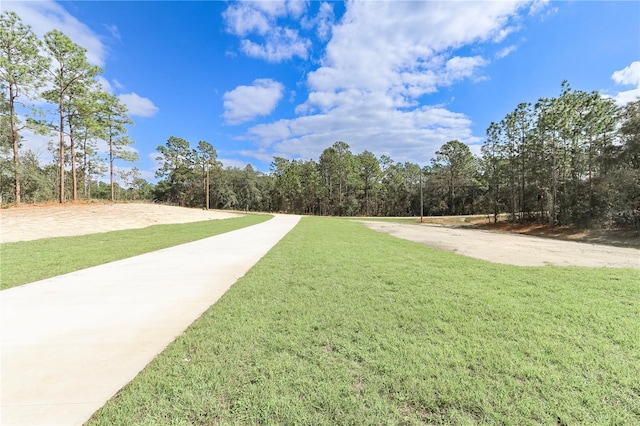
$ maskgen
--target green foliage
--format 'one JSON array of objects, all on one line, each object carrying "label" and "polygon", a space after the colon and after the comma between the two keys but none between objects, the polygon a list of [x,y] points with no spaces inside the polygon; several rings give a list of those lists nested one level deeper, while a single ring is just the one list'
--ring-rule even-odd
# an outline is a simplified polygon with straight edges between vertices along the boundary
[{"label": "green foliage", "polygon": [[[24,127],[19,120],[16,108],[21,97],[35,96],[35,92],[45,84],[44,74],[49,64],[48,59],[40,55],[41,44],[30,26],[24,25],[18,15],[13,12],[3,12],[0,16],[0,88],[3,92],[1,113],[2,117],[1,127],[2,131],[2,137],[0,143],[3,147],[10,146],[13,154],[13,160],[11,169],[14,183],[13,200],[17,203],[21,203],[21,174],[19,154],[20,142],[20,137],[19,133]],[[6,102],[4,96],[5,90],[7,95]]]},{"label": "green foliage", "polygon": [[187,206],[205,206],[206,177],[215,174],[216,170],[221,168],[220,163],[216,160],[217,154],[213,146],[205,141],[200,141],[196,149],[191,149],[189,141],[171,135],[164,146],[158,146],[157,151],[161,154],[156,158],[162,164],[156,173],[156,177],[164,179],[159,181],[155,191],[155,199],[162,201]]},{"label": "green foliage", "polygon": [[100,92],[96,107],[98,128],[102,131],[102,139],[108,142],[109,150],[108,158],[110,181],[110,200],[115,202],[115,170],[114,161],[121,160],[128,162],[133,162],[138,160],[138,156],[136,152],[128,149],[128,145],[134,144],[127,135],[127,125],[132,125],[133,121],[128,117],[126,106],[120,102],[119,98],[105,92]]},{"label": "green foliage", "polygon": [[325,183],[325,192],[323,198],[323,203],[329,215],[351,216],[359,213],[357,207],[356,195],[357,181],[357,171],[354,157],[348,144],[342,141],[337,141],[330,147],[324,150],[319,159],[319,171]]},{"label": "green foliage", "polygon": [[[73,107],[74,101],[82,97],[86,88],[103,69],[89,64],[86,57],[86,50],[72,41],[69,37],[57,30],[52,30],[44,35],[44,43],[48,54],[52,57],[54,65],[49,71],[50,78],[53,88],[42,95],[45,99],[58,105],[59,123],[55,127],[59,133],[58,154],[60,179],[59,180],[59,202],[64,202],[66,198],[65,187],[65,120],[69,120],[69,112]],[[73,189],[74,197],[76,189],[75,185]]]},{"label": "green foliage", "polygon": [[22,155],[20,161],[23,172],[21,185],[23,193],[23,201],[31,203],[43,202],[54,198],[53,189],[49,182],[46,172],[39,167],[39,160],[37,155],[33,151],[29,150]]},{"label": "green foliage", "polygon": [[363,213],[367,216],[375,215],[379,210],[379,206],[378,199],[381,188],[380,181],[382,177],[382,173],[379,162],[373,153],[367,150],[356,156],[356,166],[358,170],[362,191],[361,199],[363,204]]},{"label": "green foliage", "polygon": [[[558,98],[540,99],[532,111],[529,104],[521,104],[498,124],[492,122],[487,131],[487,140],[483,148],[485,181],[489,187],[489,197],[494,214],[504,211],[510,211],[512,218],[547,220],[550,224],[605,225],[612,225],[611,215],[622,208],[628,209],[629,205],[622,207],[614,195],[629,184],[628,171],[630,165],[621,163],[619,146],[623,147],[627,145],[622,132],[616,135],[617,109],[612,100],[593,92],[574,91],[565,80],[561,87],[561,93]],[[622,198],[629,201],[626,191]]]},{"label": "green foliage", "polygon": [[271,217],[267,215],[246,215],[238,218],[169,225],[156,225],[145,228],[125,230],[71,237],[63,237],[21,242],[0,244],[0,256],[2,260],[2,270],[0,288],[4,289],[46,278],[113,261],[209,237],[266,221]]},{"label": "green foliage", "polygon": [[431,175],[443,182],[447,190],[448,198],[448,214],[453,215],[457,214],[474,213],[465,211],[464,206],[466,204],[464,198],[461,199],[459,192],[468,193],[467,188],[473,184],[472,178],[477,172],[477,162],[468,147],[468,146],[457,140],[453,140],[444,144],[436,153],[436,157],[432,162]]},{"label": "green foliage", "polygon": [[92,418],[89,425],[134,424],[316,424],[636,424],[640,416],[640,292],[638,270],[540,267],[530,268],[492,264],[372,232],[359,224],[328,218],[305,218],[273,250]]}]

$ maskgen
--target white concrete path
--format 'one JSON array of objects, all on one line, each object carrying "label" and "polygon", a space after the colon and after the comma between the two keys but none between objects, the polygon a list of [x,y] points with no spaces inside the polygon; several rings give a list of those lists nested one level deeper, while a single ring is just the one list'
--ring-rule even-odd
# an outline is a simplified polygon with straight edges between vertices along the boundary
[{"label": "white concrete path", "polygon": [[0,425],[79,425],[83,423],[208,308],[219,299],[232,284],[243,275],[298,223],[300,216],[278,215],[267,222],[205,239],[13,288],[0,292],[1,324],[1,371],[0,394],[1,402]]}]

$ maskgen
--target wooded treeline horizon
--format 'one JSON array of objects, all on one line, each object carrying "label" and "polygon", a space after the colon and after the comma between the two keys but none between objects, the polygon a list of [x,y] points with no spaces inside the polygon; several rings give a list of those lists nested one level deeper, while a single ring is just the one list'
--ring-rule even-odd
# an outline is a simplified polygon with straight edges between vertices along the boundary
[{"label": "wooded treeline horizon", "polygon": [[368,150],[354,155],[346,142],[338,141],[324,150],[317,161],[274,157],[269,174],[257,172],[252,167],[223,169],[216,160],[215,148],[202,140],[194,150],[186,140],[172,136],[165,145],[158,147],[159,160],[163,165],[156,175],[160,179],[153,193],[156,200],[184,206],[203,206],[207,174],[212,182],[209,207],[321,215],[352,216],[400,216],[485,214],[495,216],[507,212],[512,220],[535,221],[556,225],[612,227],[640,230],[640,99],[618,108],[612,100],[597,93],[574,90],[564,81],[558,98],[542,98],[536,104],[522,103],[500,121],[489,124],[481,156],[476,158],[465,143],[453,140],[442,145],[428,166],[423,167],[411,162],[395,162],[388,156],[377,157]]},{"label": "wooded treeline horizon", "polygon": [[[347,142],[337,141],[323,151],[317,161],[274,157],[269,173],[257,172],[252,166],[223,168],[211,143],[202,140],[194,147],[186,140],[173,136],[157,148],[160,166],[156,173],[157,184],[148,183],[137,169],[117,170],[114,160],[136,161],[135,152],[126,148],[134,142],[127,137],[127,126],[133,124],[124,105],[114,96],[102,91],[96,78],[102,70],[87,63],[86,51],[57,30],[47,33],[41,42],[15,13],[2,13],[0,80],[2,86],[0,136],[0,195],[2,203],[39,202],[73,199],[150,200],[182,206],[340,216],[416,216],[508,213],[512,220],[592,227],[614,227],[640,230],[640,99],[621,107],[600,93],[573,90],[565,80],[557,97],[539,99],[535,104],[521,103],[503,119],[489,124],[480,156],[474,156],[467,145],[455,139],[440,146],[430,164],[421,168],[417,163],[397,162],[385,155],[378,157],[368,150],[353,154]],[[58,136],[58,143],[50,147],[54,161],[41,165],[37,153],[20,150],[21,131],[25,129]],[[50,102],[58,107],[56,122],[45,122],[33,111],[22,123],[15,107],[25,100]],[[98,151],[98,142],[108,145],[108,153]],[[108,171],[109,184],[101,180]]]}]

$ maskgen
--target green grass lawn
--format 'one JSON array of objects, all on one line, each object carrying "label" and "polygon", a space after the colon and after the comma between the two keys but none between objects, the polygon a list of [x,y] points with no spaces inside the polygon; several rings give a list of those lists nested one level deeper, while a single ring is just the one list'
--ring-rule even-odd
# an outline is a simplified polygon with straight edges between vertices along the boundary
[{"label": "green grass lawn", "polygon": [[385,218],[379,217],[361,217],[357,218],[349,218],[350,220],[363,221],[385,222],[396,223],[409,224],[413,224],[420,223],[420,218],[405,218],[383,217]]},{"label": "green grass lawn", "polygon": [[361,424],[640,424],[640,274],[639,270],[508,266],[488,263],[377,233],[348,220],[306,218],[213,306],[92,418],[91,425],[286,424],[332,425]]},{"label": "green grass lawn", "polygon": [[236,218],[204,221],[184,224],[156,225],[145,228],[110,232],[78,236],[53,238],[21,242],[0,244],[0,289],[4,289],[97,265],[208,237],[266,221],[273,216],[267,215],[246,215]]}]

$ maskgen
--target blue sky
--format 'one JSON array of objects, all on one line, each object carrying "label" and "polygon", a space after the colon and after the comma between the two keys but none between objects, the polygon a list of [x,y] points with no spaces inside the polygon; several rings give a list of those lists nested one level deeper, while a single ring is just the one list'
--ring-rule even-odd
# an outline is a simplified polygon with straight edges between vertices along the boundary
[{"label": "blue sky", "polygon": [[[195,147],[200,139],[212,143],[224,165],[242,167],[249,163],[266,173],[273,156],[317,160],[323,150],[339,140],[347,142],[355,154],[368,149],[378,156],[385,154],[397,161],[428,164],[439,146],[455,138],[468,144],[478,155],[489,123],[500,120],[520,103],[560,94],[560,82],[566,78],[574,89],[599,91],[623,103],[640,95],[640,3],[633,1],[491,2],[389,1],[352,1],[348,2],[292,1],[225,2],[221,1],[107,1],[3,1],[2,10],[14,10],[39,36],[56,27],[88,50],[88,60],[104,68],[103,87],[123,100],[136,124],[128,130],[141,160],[135,164],[120,164],[121,168],[138,167],[147,179],[154,181],[156,149],[172,135],[186,139]],[[43,161],[47,161],[46,143],[50,138],[25,134],[24,148],[38,150]]]}]

